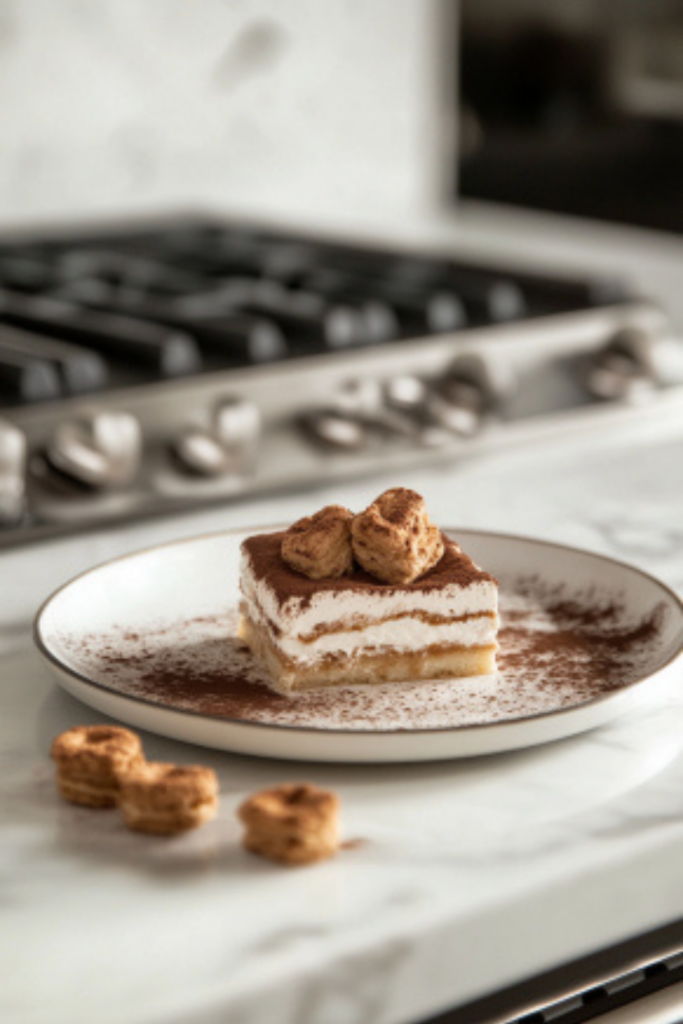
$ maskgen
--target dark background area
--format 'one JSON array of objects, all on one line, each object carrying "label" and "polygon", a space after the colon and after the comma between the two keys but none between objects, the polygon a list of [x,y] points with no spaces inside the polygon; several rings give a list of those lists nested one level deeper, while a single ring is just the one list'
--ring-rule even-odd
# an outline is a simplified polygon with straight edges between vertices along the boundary
[{"label": "dark background area", "polygon": [[460,33],[460,126],[458,192],[462,196],[683,233],[683,4],[645,0],[584,5],[552,0],[543,4],[463,0]]}]

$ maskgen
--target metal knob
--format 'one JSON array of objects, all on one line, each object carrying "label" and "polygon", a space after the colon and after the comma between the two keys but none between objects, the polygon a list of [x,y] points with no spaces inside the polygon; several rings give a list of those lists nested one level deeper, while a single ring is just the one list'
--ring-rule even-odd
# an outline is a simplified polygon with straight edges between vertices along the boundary
[{"label": "metal knob", "polygon": [[184,467],[202,476],[214,477],[221,476],[237,470],[236,461],[217,439],[208,432],[197,428],[189,428],[180,435],[175,444],[175,453],[182,463]]},{"label": "metal knob", "polygon": [[385,400],[389,407],[403,412],[420,415],[424,409],[428,391],[428,385],[424,379],[410,374],[403,374],[390,378],[385,384]]},{"label": "metal knob", "polygon": [[0,527],[14,525],[21,520],[25,507],[25,483],[27,452],[26,437],[20,429],[5,419],[0,419]]},{"label": "metal knob", "polygon": [[515,386],[514,376],[510,365],[501,361],[496,362],[471,353],[464,353],[454,360],[445,374],[432,383],[425,396],[424,408],[431,420],[441,428],[461,437],[470,437],[479,432],[488,416],[497,410]]},{"label": "metal knob", "polygon": [[237,397],[228,397],[220,401],[214,410],[214,427],[216,436],[227,450],[239,456],[243,463],[251,463],[255,458],[261,434],[261,417],[258,407],[251,401]]},{"label": "metal knob", "polygon": [[626,328],[616,333],[588,362],[585,378],[587,388],[594,397],[607,400],[636,401],[652,392],[659,384],[654,357],[655,339],[647,333],[636,328]]},{"label": "metal knob", "polygon": [[368,447],[369,441],[366,429],[358,417],[353,414],[339,409],[330,408],[318,410],[301,415],[299,422],[306,435],[315,442],[321,444],[325,447],[347,452],[360,451]]},{"label": "metal knob", "polygon": [[125,486],[134,478],[139,466],[142,447],[142,435],[139,421],[130,413],[112,411],[94,411],[83,415],[76,420],[65,422],[58,427],[46,451],[47,460],[57,470],[80,483],[91,487],[104,489]]},{"label": "metal knob", "polygon": [[475,382],[459,379],[453,375],[438,381],[427,398],[427,408],[432,419],[441,427],[457,435],[467,437],[472,436],[480,430],[485,410],[485,398],[481,388]]},{"label": "metal knob", "polygon": [[361,410],[356,412],[332,406],[318,409],[302,415],[298,422],[308,438],[328,448],[349,452],[365,450],[378,443],[401,440],[413,442],[420,439],[419,427],[412,418],[386,408],[365,412]]},{"label": "metal knob", "polygon": [[254,469],[256,461],[261,431],[261,418],[258,408],[253,402],[236,397],[230,397],[219,402],[214,411],[209,429],[192,426],[183,431],[176,441],[174,448],[175,454],[186,468],[202,476],[213,477],[235,474],[244,474]]},{"label": "metal knob", "polygon": [[374,442],[401,439],[415,441],[419,433],[419,427],[415,420],[403,410],[391,405],[388,401],[385,387],[382,382],[371,377],[363,377],[345,381],[335,394],[330,407],[318,410],[303,419],[307,431],[326,444],[339,449],[356,450],[370,445]]},{"label": "metal knob", "polygon": [[430,404],[433,400],[433,391],[431,383],[424,378],[408,374],[403,374],[389,379],[385,385],[385,400],[388,408],[412,422],[416,433],[416,438],[421,445],[428,448],[439,448],[447,446],[453,439],[453,431],[439,422],[430,411]]}]

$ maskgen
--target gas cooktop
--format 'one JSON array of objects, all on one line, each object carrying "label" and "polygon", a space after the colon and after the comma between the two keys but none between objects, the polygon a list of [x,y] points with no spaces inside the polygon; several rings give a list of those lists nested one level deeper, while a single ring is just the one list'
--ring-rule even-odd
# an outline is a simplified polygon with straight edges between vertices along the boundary
[{"label": "gas cooktop", "polygon": [[670,345],[664,314],[613,279],[556,275],[547,270],[480,264],[450,254],[382,249],[210,220],[198,219],[62,237],[25,237],[0,243],[0,546],[133,516],[159,513],[403,465],[429,458],[452,458],[566,428],[669,386],[659,369],[663,349]]}]

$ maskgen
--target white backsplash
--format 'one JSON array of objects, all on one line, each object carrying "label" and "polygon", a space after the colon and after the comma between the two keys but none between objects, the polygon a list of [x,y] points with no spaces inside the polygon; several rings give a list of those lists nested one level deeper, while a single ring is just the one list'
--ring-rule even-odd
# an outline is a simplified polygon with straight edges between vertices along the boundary
[{"label": "white backsplash", "polygon": [[443,50],[442,5],[436,0],[293,0],[147,0],[143,3],[97,0],[0,0],[0,222],[21,224],[142,210],[219,205],[235,211],[279,216],[313,212],[394,217],[424,212],[435,205],[443,177],[443,153],[452,143],[439,96],[440,54]]}]

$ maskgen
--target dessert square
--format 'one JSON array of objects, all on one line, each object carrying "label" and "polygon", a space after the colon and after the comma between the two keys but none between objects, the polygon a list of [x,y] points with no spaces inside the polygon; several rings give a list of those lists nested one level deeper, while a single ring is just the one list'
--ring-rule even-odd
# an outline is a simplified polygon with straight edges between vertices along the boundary
[{"label": "dessert square", "polygon": [[286,531],[249,537],[242,545],[240,634],[258,660],[265,665],[277,689],[289,692],[315,687],[355,684],[370,684],[485,674],[495,671],[498,584],[490,574],[477,567],[455,542],[440,533],[439,560],[417,579],[406,583],[386,583],[357,565],[348,574],[330,578],[310,578],[291,566],[281,557]]}]

